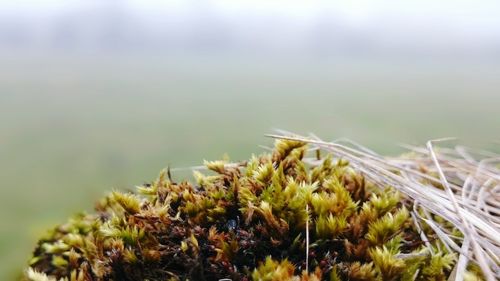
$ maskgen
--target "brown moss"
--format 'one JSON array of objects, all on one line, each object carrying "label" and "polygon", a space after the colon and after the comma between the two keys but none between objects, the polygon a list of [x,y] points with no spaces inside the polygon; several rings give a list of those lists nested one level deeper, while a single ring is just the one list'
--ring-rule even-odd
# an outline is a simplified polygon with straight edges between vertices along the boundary
[{"label": "brown moss", "polygon": [[[439,251],[433,257],[429,254],[409,220],[405,206],[398,193],[391,189],[383,189],[366,182],[363,176],[350,168],[346,161],[333,159],[330,154],[321,160],[321,164],[313,167],[304,162],[306,144],[296,141],[277,141],[274,152],[250,159],[243,164],[229,164],[223,161],[206,162],[206,167],[214,173],[207,175],[195,172],[196,185],[186,182],[171,182],[163,171],[157,180],[139,187],[137,194],[114,192],[99,202],[95,213],[77,216],[55,229],[39,242],[30,265],[32,269],[26,277],[30,280],[51,280],[46,278],[76,280],[218,280],[226,278],[236,280],[410,280],[416,276],[418,280],[442,280],[449,272],[454,256]],[[308,257],[306,262],[306,231],[310,236]],[[401,253],[420,257],[416,259],[401,258]],[[433,245],[441,243],[434,239]]]}]

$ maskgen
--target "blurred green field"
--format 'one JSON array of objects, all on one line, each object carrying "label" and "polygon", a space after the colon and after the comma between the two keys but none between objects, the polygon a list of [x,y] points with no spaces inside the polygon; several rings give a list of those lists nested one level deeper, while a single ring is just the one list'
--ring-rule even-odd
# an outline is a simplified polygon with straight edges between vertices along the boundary
[{"label": "blurred green field", "polygon": [[[207,57],[185,58],[142,56],[32,56],[0,57],[0,281],[14,278],[28,258],[38,236],[46,229],[65,220],[71,214],[80,210],[91,210],[95,199],[111,188],[131,189],[135,185],[153,179],[161,168],[199,165],[203,159],[217,159],[227,152],[233,160],[243,159],[262,150],[258,145],[269,145],[272,141],[262,136],[277,128],[303,133],[313,132],[326,139],[349,137],[383,153],[398,153],[397,142],[418,143],[435,137],[456,136],[473,143],[500,139],[500,64],[493,62],[452,61],[442,62],[396,62],[356,60],[323,60],[297,61]],[[185,177],[186,173],[176,172],[174,178]]]}]

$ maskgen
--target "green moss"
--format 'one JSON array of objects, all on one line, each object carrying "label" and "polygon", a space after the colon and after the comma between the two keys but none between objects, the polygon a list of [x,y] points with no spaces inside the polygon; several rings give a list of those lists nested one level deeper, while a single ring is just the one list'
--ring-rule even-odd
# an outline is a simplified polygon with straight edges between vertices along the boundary
[{"label": "green moss", "polygon": [[[166,172],[162,172],[157,180],[139,187],[136,194],[115,191],[100,201],[94,214],[80,214],[52,231],[38,242],[26,279],[31,280],[216,280],[227,278],[234,280],[442,280],[450,273],[455,257],[435,247],[434,255],[421,255],[427,251],[410,221],[408,211],[413,206],[405,206],[399,194],[390,188],[377,187],[367,181],[343,160],[336,160],[328,154],[318,166],[311,167],[303,161],[307,145],[294,141],[277,141],[273,152],[252,158],[243,164],[230,164],[226,161],[204,162],[212,174],[194,173],[196,184],[185,182],[172,182]],[[437,246],[438,240],[431,243]]]}]

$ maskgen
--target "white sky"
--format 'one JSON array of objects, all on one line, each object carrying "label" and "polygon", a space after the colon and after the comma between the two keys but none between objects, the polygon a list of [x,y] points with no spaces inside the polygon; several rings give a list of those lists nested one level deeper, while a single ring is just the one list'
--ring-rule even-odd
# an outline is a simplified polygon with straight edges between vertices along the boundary
[{"label": "white sky", "polygon": [[[123,5],[139,14],[145,15],[147,19],[164,18],[165,11],[182,16],[195,17],[207,9],[237,21],[240,15],[248,16],[259,15],[271,16],[276,15],[289,18],[298,23],[305,23],[319,16],[332,16],[349,26],[367,30],[377,29],[396,31],[403,28],[402,36],[416,36],[418,32],[422,37],[433,34],[437,37],[446,34],[448,39],[456,34],[464,40],[480,40],[484,38],[495,40],[500,34],[500,0],[368,0],[221,0],[72,0],[0,0],[0,14],[23,15],[27,18],[49,18],[53,14],[64,13],[65,10],[72,10],[87,6],[108,4],[115,5]],[[415,34],[407,34],[406,30],[415,31]]]},{"label": "white sky", "polygon": [[306,17],[322,9],[332,9],[355,20],[361,20],[379,15],[418,15],[426,17],[452,16],[456,17],[493,18],[500,17],[500,1],[492,0],[407,0],[403,1],[375,0],[342,0],[338,1],[326,0],[226,0],[211,1],[191,0],[13,0],[0,0],[0,9],[15,10],[23,10],[54,11],[81,4],[112,2],[119,3],[125,3],[138,10],[180,9],[202,3],[209,3],[224,12],[253,11],[271,11],[288,14],[298,17]]}]

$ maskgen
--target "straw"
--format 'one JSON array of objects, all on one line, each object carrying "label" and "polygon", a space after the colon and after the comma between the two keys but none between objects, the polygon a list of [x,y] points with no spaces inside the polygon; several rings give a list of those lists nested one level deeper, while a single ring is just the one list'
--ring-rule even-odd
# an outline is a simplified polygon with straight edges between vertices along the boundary
[{"label": "straw", "polygon": [[[411,155],[396,157],[385,157],[353,141],[344,138],[329,142],[323,140],[312,134],[307,137],[280,130],[278,134],[266,135],[273,138],[308,142],[312,148],[325,150],[340,158],[346,159],[369,180],[381,187],[392,186],[405,196],[407,200],[413,204],[411,218],[425,245],[429,248],[428,239],[421,229],[421,224],[427,224],[450,251],[457,253],[459,257],[450,280],[463,280],[468,263],[474,263],[480,267],[486,280],[493,281],[500,279],[500,171],[494,164],[500,162],[500,155],[493,152],[458,145],[453,148],[445,147],[435,147],[434,143],[452,140],[448,139],[430,140],[425,147],[402,145],[410,151]],[[462,233],[463,239],[452,234],[450,228],[433,220],[433,214],[441,217]],[[313,165],[319,164],[316,158],[308,158],[304,160]]]}]

